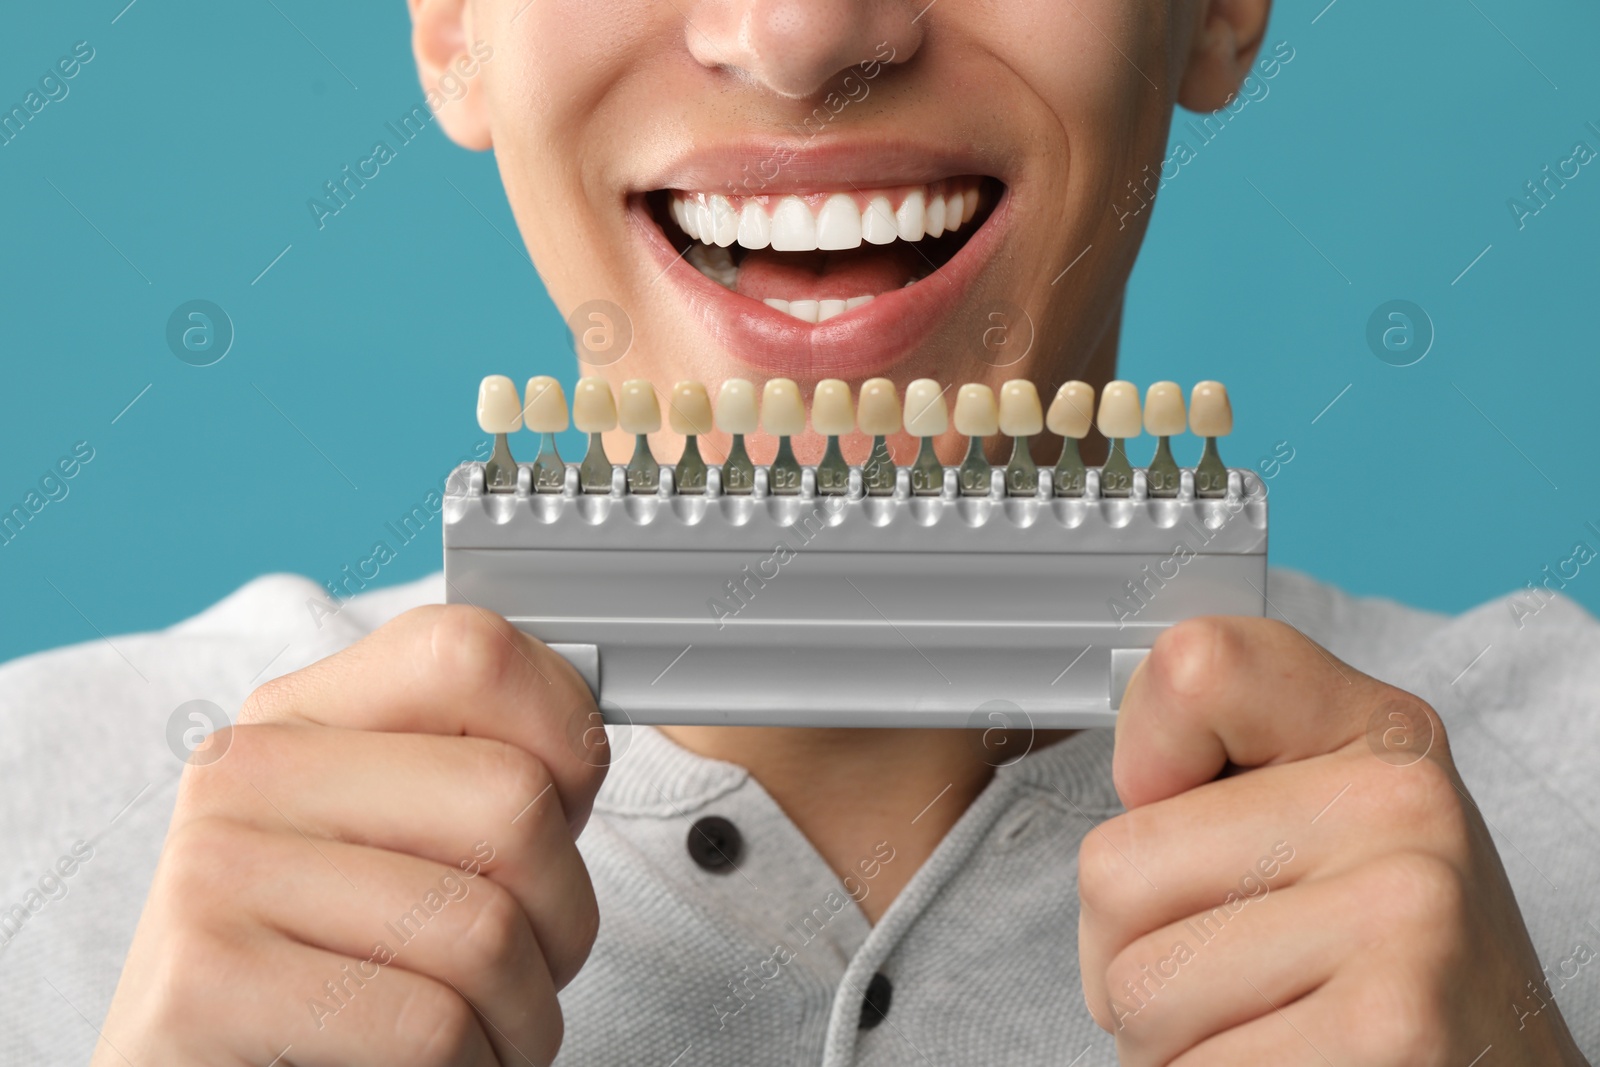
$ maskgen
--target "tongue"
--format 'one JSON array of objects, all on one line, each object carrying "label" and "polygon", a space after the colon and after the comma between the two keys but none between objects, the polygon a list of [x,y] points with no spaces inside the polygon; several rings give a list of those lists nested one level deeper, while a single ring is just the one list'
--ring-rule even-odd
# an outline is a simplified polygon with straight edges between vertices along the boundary
[{"label": "tongue", "polygon": [[748,252],[740,265],[735,291],[752,299],[815,300],[875,296],[903,287],[906,283],[929,272],[931,268],[916,247],[900,242],[885,246],[866,246],[846,251],[820,252],[775,252],[769,249]]}]

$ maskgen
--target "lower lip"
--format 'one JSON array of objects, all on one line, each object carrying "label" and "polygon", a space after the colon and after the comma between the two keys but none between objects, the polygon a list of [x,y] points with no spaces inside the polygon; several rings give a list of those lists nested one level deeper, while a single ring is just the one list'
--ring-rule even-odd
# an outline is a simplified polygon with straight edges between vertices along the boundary
[{"label": "lower lip", "polygon": [[998,246],[1009,208],[1009,188],[984,222],[949,262],[913,285],[881,294],[868,304],[818,324],[809,324],[731,291],[705,277],[669,243],[640,196],[632,204],[632,220],[661,271],[658,280],[675,284],[724,350],[734,358],[776,376],[806,379],[833,377],[864,378],[880,374],[913,356],[956,311]]}]

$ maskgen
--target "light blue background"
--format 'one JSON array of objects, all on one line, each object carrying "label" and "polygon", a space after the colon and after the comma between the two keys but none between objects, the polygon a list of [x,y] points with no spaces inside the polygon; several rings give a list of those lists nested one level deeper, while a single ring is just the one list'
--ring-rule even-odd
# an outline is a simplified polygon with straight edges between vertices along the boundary
[{"label": "light blue background", "polygon": [[[264,571],[292,571],[323,581],[363,556],[478,438],[471,412],[476,380],[486,372],[573,374],[565,328],[521,249],[490,158],[457,150],[431,128],[318,233],[305,201],[418,101],[404,3],[326,4],[305,0],[62,0],[9,7],[0,39],[0,101],[9,109],[75,41],[90,40],[97,56],[0,156],[0,355],[5,371],[0,438],[0,509],[10,509],[77,440],[90,441],[96,457],[0,556],[0,657],[180,620]],[[1586,168],[1519,232],[1505,202],[1580,139],[1600,146],[1599,11],[1585,0],[1427,0],[1415,3],[1297,0],[1279,5],[1268,42],[1289,41],[1296,57],[1164,191],[1128,303],[1124,367],[1132,380],[1218,378],[1231,384],[1240,428],[1224,456],[1244,466],[1287,439],[1296,457],[1274,480],[1273,559],[1359,591],[1455,612],[1537,578],[1600,520],[1592,415],[1596,402],[1600,165]],[[169,313],[196,297],[221,304],[238,329],[231,354],[207,369],[181,364],[163,340]],[[1396,297],[1421,304],[1438,330],[1430,354],[1410,368],[1380,363],[1364,341],[1369,314]],[[384,569],[382,581],[413,579],[438,567],[437,524]],[[1600,578],[1583,571],[1568,592],[1600,607]]]}]

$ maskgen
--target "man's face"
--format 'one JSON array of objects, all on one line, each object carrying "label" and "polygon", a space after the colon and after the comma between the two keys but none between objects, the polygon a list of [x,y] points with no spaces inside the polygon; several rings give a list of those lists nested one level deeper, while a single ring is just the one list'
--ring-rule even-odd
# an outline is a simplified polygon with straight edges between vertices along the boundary
[{"label": "man's face", "polygon": [[1265,10],[1266,1],[1072,0],[616,0],[575,4],[544,0],[458,0],[457,36],[493,45],[462,140],[494,147],[511,206],[545,284],[564,315],[596,300],[620,308],[578,323],[596,348],[631,329],[631,349],[618,363],[583,372],[655,381],[791,378],[935,378],[948,383],[1028,377],[1043,387],[1072,377],[1105,378],[1112,367],[1123,290],[1149,211],[1129,215],[1130,187],[1158,171],[1173,103],[1192,88],[1211,8]]}]

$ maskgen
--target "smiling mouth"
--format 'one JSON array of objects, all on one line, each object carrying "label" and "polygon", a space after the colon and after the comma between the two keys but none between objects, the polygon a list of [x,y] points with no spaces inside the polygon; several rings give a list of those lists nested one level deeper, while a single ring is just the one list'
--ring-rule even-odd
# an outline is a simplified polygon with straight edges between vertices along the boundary
[{"label": "smiling mouth", "polygon": [[701,275],[731,293],[758,302],[800,324],[821,324],[855,312],[887,294],[916,286],[950,262],[986,222],[1006,187],[994,177],[962,176],[916,185],[772,195],[733,196],[689,190],[659,189],[645,196],[647,211],[669,243]]}]

